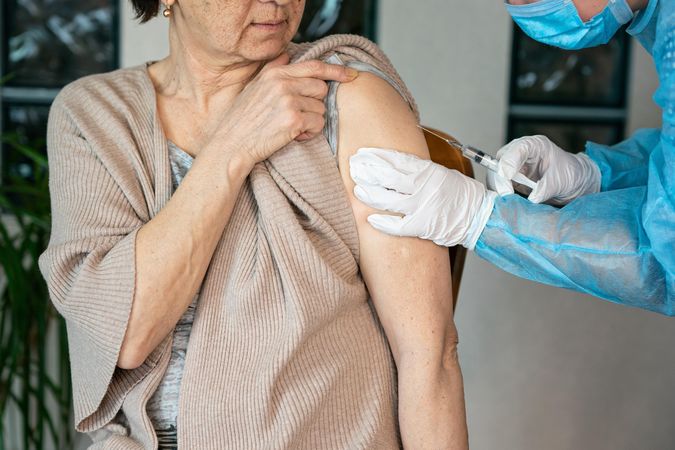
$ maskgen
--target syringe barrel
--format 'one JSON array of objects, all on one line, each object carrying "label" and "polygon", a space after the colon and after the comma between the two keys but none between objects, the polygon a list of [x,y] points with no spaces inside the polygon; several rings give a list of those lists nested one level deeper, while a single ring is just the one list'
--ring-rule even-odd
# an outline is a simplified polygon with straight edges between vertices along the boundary
[{"label": "syringe barrel", "polygon": [[463,154],[468,158],[481,165],[492,170],[496,171],[497,167],[497,160],[490,155],[480,150],[470,146],[464,145],[462,149]]},{"label": "syringe barrel", "polygon": [[[491,155],[487,154],[480,150],[465,144],[462,148],[462,152],[465,157],[498,174],[498,160]],[[533,189],[536,187],[537,183],[531,180],[521,173],[519,172],[513,177],[513,181],[529,187]]]}]

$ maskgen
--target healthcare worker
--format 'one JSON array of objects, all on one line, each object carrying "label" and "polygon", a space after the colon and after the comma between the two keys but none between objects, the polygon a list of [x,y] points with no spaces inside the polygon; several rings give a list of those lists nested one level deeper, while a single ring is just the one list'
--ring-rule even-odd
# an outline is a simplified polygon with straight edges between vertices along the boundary
[{"label": "healthcare worker", "polygon": [[[517,276],[555,286],[572,289],[612,301],[669,315],[675,315],[675,0],[541,0],[537,1],[513,0],[506,8],[526,34],[541,42],[567,49],[577,49],[604,44],[625,24],[632,21],[627,30],[653,55],[661,86],[653,97],[663,111],[663,128],[640,130],[630,139],[611,147],[589,142],[584,153],[568,154],[542,135],[517,139],[498,151],[499,174],[487,182],[503,196],[488,190],[480,183],[457,172],[407,154],[385,149],[361,149],[350,159],[351,175],[356,183],[355,196],[368,205],[404,215],[373,214],[367,219],[376,228],[392,235],[421,237],[446,246],[463,245],[488,261]],[[511,179],[519,170],[538,183],[527,199],[514,194]],[[590,20],[581,20],[580,12],[585,13]]]}]

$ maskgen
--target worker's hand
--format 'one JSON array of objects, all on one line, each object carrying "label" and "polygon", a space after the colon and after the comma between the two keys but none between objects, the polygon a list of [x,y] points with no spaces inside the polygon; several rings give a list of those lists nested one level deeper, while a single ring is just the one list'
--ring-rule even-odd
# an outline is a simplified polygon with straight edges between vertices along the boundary
[{"label": "worker's hand", "polygon": [[374,214],[369,216],[368,221],[375,228],[386,233],[399,236],[418,237],[434,241],[438,245],[447,246],[462,245],[472,250],[492,211],[496,194],[487,190],[482,184],[458,172],[412,155],[391,150],[371,148],[363,148],[350,158],[350,174],[356,185],[354,191],[357,198],[373,208],[401,214],[405,216]]},{"label": "worker's hand", "polygon": [[[596,164],[584,154],[571,154],[561,149],[544,136],[532,136],[516,139],[504,147],[496,154],[499,161],[498,174],[489,171],[487,182],[489,188],[496,191],[501,195],[514,194],[514,186],[511,180],[514,176],[519,171],[537,183],[537,187],[529,194],[528,199],[536,204],[544,202],[556,205],[564,205],[577,198],[587,194],[600,192],[601,174]],[[516,189],[525,194],[527,188],[516,183]]]}]

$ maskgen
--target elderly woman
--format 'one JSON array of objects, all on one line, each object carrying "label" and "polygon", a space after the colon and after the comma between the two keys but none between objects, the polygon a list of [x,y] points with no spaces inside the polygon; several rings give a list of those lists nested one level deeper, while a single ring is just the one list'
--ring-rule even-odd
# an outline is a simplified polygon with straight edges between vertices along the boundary
[{"label": "elderly woman", "polygon": [[[373,211],[354,199],[348,159],[360,147],[390,147],[428,158],[413,99],[385,57],[372,43],[354,36],[333,36],[311,44],[291,45],[304,9],[304,0],[166,0],[163,14],[170,22],[170,55],[161,61],[81,79],[64,88],[51,109],[48,134],[53,220],[51,242],[39,261],[54,303],[67,322],[73,382],[76,429],[91,434],[95,448],[273,449],[446,448],[467,448],[462,379],[456,353],[457,338],[453,320],[448,251],[424,240],[390,237],[372,230],[365,219]],[[144,21],[159,13],[159,0],[132,0]]]}]

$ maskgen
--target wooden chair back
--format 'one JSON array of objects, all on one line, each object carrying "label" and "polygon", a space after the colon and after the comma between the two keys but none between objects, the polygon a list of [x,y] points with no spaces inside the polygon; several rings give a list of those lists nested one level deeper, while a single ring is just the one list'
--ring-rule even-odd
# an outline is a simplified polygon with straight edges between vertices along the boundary
[{"label": "wooden chair back", "polygon": [[[450,169],[456,170],[467,176],[474,178],[474,172],[470,161],[462,156],[461,152],[442,139],[425,130],[424,135],[430,152],[431,160]],[[453,302],[454,300],[455,307],[457,303],[459,290],[467,252],[465,248],[461,246],[449,247],[452,278]],[[452,139],[452,137],[446,133],[429,127],[425,127],[435,133],[448,139]]]}]

